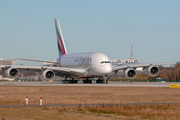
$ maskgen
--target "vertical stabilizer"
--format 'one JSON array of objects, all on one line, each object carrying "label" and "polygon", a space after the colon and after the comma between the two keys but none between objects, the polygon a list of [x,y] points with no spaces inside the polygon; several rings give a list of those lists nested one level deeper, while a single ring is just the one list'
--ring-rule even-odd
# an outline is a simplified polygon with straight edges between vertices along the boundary
[{"label": "vertical stabilizer", "polygon": [[59,53],[59,56],[66,54],[67,54],[67,52],[63,37],[60,26],[59,22],[57,18],[55,18],[55,25],[57,37],[57,41]]}]

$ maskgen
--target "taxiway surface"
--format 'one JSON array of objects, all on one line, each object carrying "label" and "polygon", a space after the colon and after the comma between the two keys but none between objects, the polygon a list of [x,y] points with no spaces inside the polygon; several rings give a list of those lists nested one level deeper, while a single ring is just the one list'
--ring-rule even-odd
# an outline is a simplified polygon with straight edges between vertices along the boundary
[{"label": "taxiway surface", "polygon": [[62,84],[62,82],[16,82],[12,81],[14,82],[0,82],[0,86],[3,85],[21,86],[91,86],[106,87],[169,87],[170,84],[179,84],[179,82],[164,82],[166,83],[158,82],[110,82],[107,84],[95,84],[97,83],[86,84],[80,83],[82,82],[75,84]]}]

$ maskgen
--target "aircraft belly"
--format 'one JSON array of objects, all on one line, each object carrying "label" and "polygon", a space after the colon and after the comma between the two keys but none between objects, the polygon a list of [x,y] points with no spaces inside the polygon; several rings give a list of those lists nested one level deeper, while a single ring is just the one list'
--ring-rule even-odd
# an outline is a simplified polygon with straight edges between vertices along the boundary
[{"label": "aircraft belly", "polygon": [[102,76],[103,74],[98,72],[98,69],[96,68],[90,68],[88,71],[88,75],[91,76]]}]

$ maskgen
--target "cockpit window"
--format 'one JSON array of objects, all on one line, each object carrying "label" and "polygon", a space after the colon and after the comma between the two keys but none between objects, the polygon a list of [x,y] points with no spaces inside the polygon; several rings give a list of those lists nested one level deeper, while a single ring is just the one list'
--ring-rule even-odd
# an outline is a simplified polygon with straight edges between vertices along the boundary
[{"label": "cockpit window", "polygon": [[102,61],[101,64],[106,63],[111,63],[111,61]]}]

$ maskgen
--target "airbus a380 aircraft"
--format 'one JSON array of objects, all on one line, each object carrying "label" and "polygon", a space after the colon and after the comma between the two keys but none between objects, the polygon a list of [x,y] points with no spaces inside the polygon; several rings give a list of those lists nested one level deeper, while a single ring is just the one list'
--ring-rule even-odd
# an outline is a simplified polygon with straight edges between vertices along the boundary
[{"label": "airbus a380 aircraft", "polygon": [[[61,76],[65,77],[65,80],[63,80],[63,83],[68,83],[67,77],[68,78],[72,78],[73,83],[77,83],[77,78],[87,78],[84,82],[85,83],[92,83],[92,80],[87,79],[89,78],[100,78],[95,82],[100,83],[108,83],[107,79],[106,79],[110,73],[114,72],[114,75],[119,70],[123,70],[124,72],[124,76],[125,76],[130,79],[134,79],[136,76],[136,68],[138,67],[142,67],[147,70],[147,74],[151,76],[155,76],[159,74],[159,70],[157,66],[157,65],[176,64],[174,63],[164,63],[144,64],[127,64],[120,66],[116,66],[112,67],[112,65],[108,56],[103,53],[98,52],[84,53],[80,53],[68,54],[66,48],[61,30],[58,19],[55,19],[55,24],[57,36],[57,40],[59,53],[59,58],[55,61],[34,60],[30,59],[22,59],[20,60],[25,60],[41,62],[45,62],[52,63],[57,65],[57,67],[37,66],[30,66],[10,65],[2,65],[0,66],[1,70],[6,77],[12,78],[16,78],[20,73],[19,71],[24,70],[32,72],[39,72],[42,76],[44,79],[49,80],[54,79],[55,76]],[[102,78],[104,79],[99,79]]]}]

